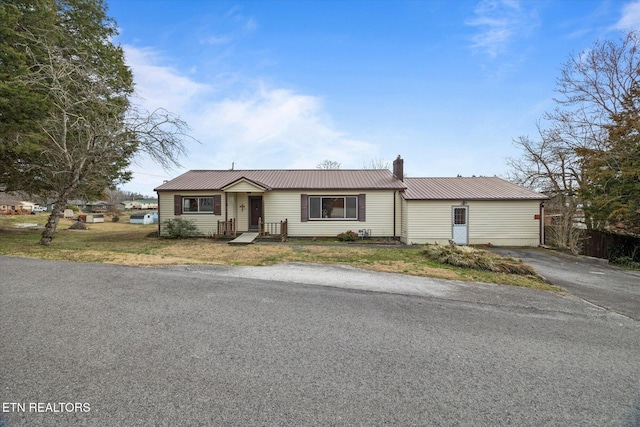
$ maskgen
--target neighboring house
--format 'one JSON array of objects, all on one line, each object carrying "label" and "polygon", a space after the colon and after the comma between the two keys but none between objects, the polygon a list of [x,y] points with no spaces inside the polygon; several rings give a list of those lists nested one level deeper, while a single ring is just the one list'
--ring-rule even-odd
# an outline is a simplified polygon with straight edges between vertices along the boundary
[{"label": "neighboring house", "polygon": [[158,209],[158,199],[138,199],[140,200],[125,201],[121,203],[124,210],[131,210],[135,209],[140,210],[154,210]]},{"label": "neighboring house", "polygon": [[111,203],[104,201],[95,201],[93,202],[89,202],[85,204],[86,209],[90,212],[99,213],[103,213],[107,211],[112,205]]},{"label": "neighboring house", "polygon": [[[77,206],[82,212],[86,212],[90,210],[89,209],[85,200],[75,199],[71,200],[67,200],[67,206]],[[52,207],[54,206],[53,204]]]},{"label": "neighboring house", "polygon": [[0,192],[0,213],[29,213],[35,208],[35,204],[31,202],[21,200],[13,194],[5,192]]},{"label": "neighboring house", "polygon": [[526,245],[537,246],[541,241],[542,202],[547,197],[497,178],[404,178],[402,160],[399,156],[393,163],[393,173],[387,169],[339,170],[322,169],[304,170],[198,170],[190,171],[155,188],[159,201],[159,230],[162,235],[162,221],[175,218],[185,218],[193,221],[204,235],[215,234],[221,222],[233,220],[238,232],[258,230],[259,224],[272,224],[287,220],[288,235],[294,237],[329,237],[350,230],[374,237],[394,238],[408,244],[456,241],[462,244]]}]

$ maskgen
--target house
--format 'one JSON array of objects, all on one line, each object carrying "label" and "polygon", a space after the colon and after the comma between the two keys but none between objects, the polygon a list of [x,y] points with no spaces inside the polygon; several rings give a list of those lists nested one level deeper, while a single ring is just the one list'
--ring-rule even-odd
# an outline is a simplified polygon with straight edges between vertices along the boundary
[{"label": "house", "polygon": [[25,213],[31,213],[35,206],[35,204],[31,202],[21,200],[13,194],[2,191],[0,194],[0,214]]},{"label": "house", "polygon": [[103,213],[107,211],[112,205],[113,204],[106,201],[92,201],[94,202],[89,202],[85,204],[86,209],[90,212],[99,213]]},{"label": "house", "polygon": [[404,178],[404,161],[399,156],[393,163],[393,172],[385,169],[341,170],[320,169],[304,170],[192,170],[155,188],[159,202],[159,231],[162,235],[162,221],[182,217],[193,221],[204,235],[225,234],[228,223],[238,232],[274,229],[279,233],[277,225],[286,221],[288,235],[295,237],[332,237],[349,230],[372,237],[391,238],[410,244],[456,241],[461,244],[525,245],[536,246],[541,242],[542,203],[547,197],[498,178]]},{"label": "house", "polygon": [[141,210],[158,209],[158,199],[140,199],[134,200],[121,202],[124,210],[131,210],[136,209]]}]

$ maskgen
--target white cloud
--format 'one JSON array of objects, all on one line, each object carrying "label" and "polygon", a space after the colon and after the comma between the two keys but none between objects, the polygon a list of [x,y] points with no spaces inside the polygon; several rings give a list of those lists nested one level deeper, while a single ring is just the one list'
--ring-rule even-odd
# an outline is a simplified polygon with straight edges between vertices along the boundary
[{"label": "white cloud", "polygon": [[636,1],[625,5],[622,11],[622,16],[615,26],[618,29],[625,30],[636,29],[640,29],[640,1]]},{"label": "white cloud", "polygon": [[127,63],[133,70],[137,96],[141,98],[141,104],[151,111],[157,108],[162,107],[175,112],[185,109],[195,96],[208,92],[211,88],[207,85],[195,82],[187,77],[181,75],[175,70],[159,63],[163,60],[154,51],[146,49],[140,49],[130,46],[124,46]]},{"label": "white cloud", "polygon": [[340,161],[344,166],[362,164],[361,157],[366,153],[376,152],[376,148],[371,144],[353,139],[335,128],[324,112],[321,100],[317,97],[296,93],[290,90],[278,88],[269,88],[260,83],[248,96],[229,98],[209,103],[199,118],[200,133],[210,135],[210,142],[216,145],[218,152],[211,160],[215,163],[228,164],[233,160],[241,168],[312,168],[323,160],[328,159]]},{"label": "white cloud", "polygon": [[[227,169],[234,161],[237,169],[313,168],[324,159],[339,161],[344,168],[361,168],[363,163],[379,155],[378,146],[351,137],[334,126],[325,110],[321,98],[278,87],[272,87],[258,80],[233,81],[232,91],[226,90],[224,96],[215,89],[227,82],[213,81],[205,83],[195,81],[173,68],[162,64],[162,58],[152,51],[125,46],[128,64],[132,67],[143,106],[149,110],[162,107],[178,115],[190,125],[193,136],[203,144],[186,141],[190,154],[180,161],[185,169]],[[125,185],[123,189],[150,194],[155,186],[160,185],[167,173],[145,159],[140,159],[137,165],[133,167],[134,181]],[[173,177],[185,170],[170,172]]]},{"label": "white cloud", "polygon": [[471,26],[476,27],[480,30],[472,39],[472,47],[494,58],[506,51],[515,38],[525,36],[532,29],[538,25],[535,12],[525,10],[518,0],[481,0],[474,11],[475,17],[466,23]]}]

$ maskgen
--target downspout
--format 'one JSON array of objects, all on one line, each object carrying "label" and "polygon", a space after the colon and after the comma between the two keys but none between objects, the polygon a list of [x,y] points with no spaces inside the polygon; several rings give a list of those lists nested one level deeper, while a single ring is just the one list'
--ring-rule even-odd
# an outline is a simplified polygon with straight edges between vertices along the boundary
[{"label": "downspout", "polygon": [[397,191],[394,190],[393,197],[393,239],[396,240],[396,207]]},{"label": "downspout", "polygon": [[544,202],[540,202],[540,233],[539,231],[540,238],[540,244],[541,246],[545,244],[545,236],[544,215]]},{"label": "downspout", "polygon": [[228,222],[228,194],[225,190],[225,223]]},{"label": "downspout", "polygon": [[158,202],[158,227],[157,225],[158,231],[158,237],[160,237],[161,230],[160,226],[161,222],[160,208],[161,204],[160,203],[160,198],[159,193],[160,192],[156,191]]}]

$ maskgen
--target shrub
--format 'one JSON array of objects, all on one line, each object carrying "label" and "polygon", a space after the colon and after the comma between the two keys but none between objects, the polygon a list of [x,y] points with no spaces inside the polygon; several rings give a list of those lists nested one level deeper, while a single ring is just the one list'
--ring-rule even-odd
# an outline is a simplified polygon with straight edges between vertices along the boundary
[{"label": "shrub", "polygon": [[172,239],[176,239],[194,237],[198,237],[202,234],[198,231],[197,227],[193,221],[178,218],[162,221],[162,232],[161,237]]},{"label": "shrub", "polygon": [[337,235],[338,240],[341,241],[353,241],[357,240],[358,236],[358,234],[357,233],[350,230],[345,232],[344,232]]},{"label": "shrub", "polygon": [[466,246],[456,246],[426,245],[423,251],[424,255],[441,263],[450,265],[494,272],[530,276],[541,278],[534,268],[520,260],[509,257],[505,257],[483,250],[473,248]]},{"label": "shrub", "polygon": [[614,264],[630,269],[636,270],[640,270],[640,262],[635,261],[632,257],[626,256],[620,256],[611,261],[612,264]]}]

